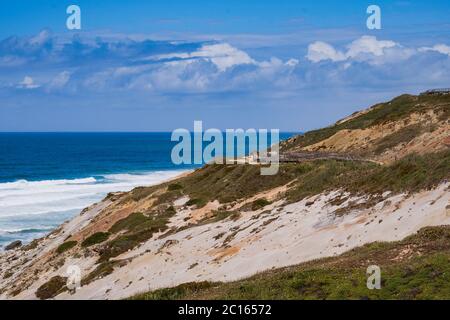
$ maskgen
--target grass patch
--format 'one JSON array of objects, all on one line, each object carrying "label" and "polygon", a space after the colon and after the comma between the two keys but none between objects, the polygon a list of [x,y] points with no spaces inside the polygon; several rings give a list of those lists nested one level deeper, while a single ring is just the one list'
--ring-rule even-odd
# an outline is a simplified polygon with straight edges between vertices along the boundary
[{"label": "grass patch", "polygon": [[130,198],[134,201],[136,202],[146,198],[150,196],[156,192],[159,188],[161,186],[153,186],[149,187],[138,187],[134,189],[130,192]]},{"label": "grass patch", "polygon": [[264,198],[262,198],[254,201],[251,205],[252,212],[263,208],[271,204],[271,202]]},{"label": "grass patch", "polygon": [[102,250],[100,250],[100,255],[99,262],[103,262],[108,260],[110,258],[115,257],[132,249],[151,238],[153,234],[162,230],[158,228],[150,228],[145,230],[134,233],[125,234],[118,237],[108,242]]},{"label": "grass patch", "polygon": [[123,219],[118,221],[109,229],[110,234],[124,233],[107,242],[100,250],[100,262],[106,261],[110,258],[115,257],[134,248],[152,237],[154,233],[165,231],[170,218],[175,214],[175,210],[172,205],[167,207],[161,206],[158,209],[147,214],[139,213],[134,213]]},{"label": "grass patch", "polygon": [[387,191],[391,191],[396,193],[403,192],[414,192],[435,187],[444,180],[450,178],[450,149],[442,152],[422,156],[414,155],[410,155],[400,160],[389,166],[381,166],[370,163],[348,162],[331,160],[317,161],[308,168],[302,170],[294,187],[289,190],[287,194],[290,201],[295,202],[307,197],[326,191],[341,189],[358,194],[362,193],[377,194]]},{"label": "grass patch", "polygon": [[168,191],[174,191],[183,189],[183,186],[182,185],[177,183],[172,183],[174,184],[169,184],[168,187]]},{"label": "grass patch", "polygon": [[222,203],[227,203],[252,196],[257,193],[282,185],[286,184],[296,178],[296,166],[288,164],[281,166],[278,174],[273,176],[262,176],[260,173],[260,167],[252,165],[214,165],[205,166],[194,173],[180,180],[184,187],[183,191],[192,199],[196,201],[201,201],[201,204],[216,200]]},{"label": "grass patch", "polygon": [[59,254],[61,254],[71,249],[77,245],[77,241],[66,241],[57,248],[56,251]]},{"label": "grass patch", "polygon": [[50,299],[65,291],[66,287],[67,278],[59,276],[56,276],[52,278],[47,282],[38,288],[35,294],[39,299],[43,300]]},{"label": "grass patch", "polygon": [[[185,284],[172,288],[163,289],[134,296],[133,299],[151,300],[156,299],[235,299],[239,300],[282,299],[352,299],[356,300],[361,299],[448,299],[450,295],[450,232],[450,226],[426,228],[400,242],[388,243],[374,243],[350,251],[340,256],[313,261],[292,267],[267,271],[244,280],[227,283],[199,283],[197,288],[194,284]],[[382,290],[368,290],[366,284],[367,279],[366,270],[369,265],[379,265],[382,272]],[[400,252],[404,252],[405,248],[412,250],[409,256],[398,259]]]},{"label": "grass patch", "polygon": [[188,201],[186,203],[187,206],[196,206],[197,208],[201,208],[205,206],[207,203],[208,202],[203,199],[195,198],[196,199],[191,199]]},{"label": "grass patch", "polygon": [[370,193],[381,193],[388,190],[395,192],[415,192],[426,189],[429,189],[436,186],[444,180],[450,178],[450,149],[442,152],[424,155],[425,156],[412,155],[405,157],[389,166],[378,166],[366,172],[362,172],[347,183],[347,189],[354,191],[358,190]]},{"label": "grass patch", "polygon": [[419,136],[423,133],[427,131],[432,131],[434,128],[425,128],[420,124],[413,125],[407,126],[390,135],[387,136],[376,142],[374,152],[376,154],[380,154],[386,150],[391,149],[394,147],[403,143],[407,143]]},{"label": "grass patch", "polygon": [[37,239],[34,240],[29,243],[29,244],[25,245],[20,249],[23,251],[27,251],[35,249],[39,244],[39,240]]},{"label": "grass patch", "polygon": [[89,275],[82,279],[81,284],[82,286],[87,285],[92,282],[99,279],[104,277],[110,274],[114,271],[114,263],[112,262],[107,261],[99,264]]},{"label": "grass patch", "polygon": [[[222,204],[231,203],[237,200],[242,200],[271,189],[291,183],[290,188],[287,193],[287,197],[290,202],[299,201],[306,197],[333,190],[343,189],[353,193],[369,193],[374,194],[386,191],[399,192],[413,192],[431,188],[443,181],[450,178],[450,150],[422,156],[412,155],[403,158],[389,166],[381,166],[374,163],[332,160],[322,160],[300,163],[282,163],[276,176],[261,176],[260,167],[252,165],[207,165],[190,175],[180,179],[176,183],[183,186],[183,190],[169,191],[159,197],[158,204],[167,204],[184,194],[188,195],[190,199],[187,204],[201,207],[210,201],[218,200]],[[263,205],[257,202],[254,206]]]},{"label": "grass patch", "polygon": [[203,290],[208,289],[214,286],[216,284],[206,281],[201,282],[196,282],[186,283],[178,286],[174,288],[163,289],[148,293],[144,295],[140,295],[130,298],[133,300],[174,300],[181,299],[184,297],[197,294]]},{"label": "grass patch", "polygon": [[81,245],[83,247],[88,247],[101,243],[105,241],[109,238],[110,234],[111,233],[105,232],[99,232],[95,233],[84,240]]},{"label": "grass patch", "polygon": [[151,221],[152,220],[148,217],[141,213],[132,213],[127,217],[118,221],[110,228],[109,232],[112,233],[117,233],[123,230],[135,230],[139,228],[144,228],[147,223]]},{"label": "grass patch", "polygon": [[174,201],[178,198],[182,196],[182,191],[177,189],[178,190],[174,190],[165,192],[158,196],[157,200],[155,201],[155,205],[166,204],[170,203]]}]

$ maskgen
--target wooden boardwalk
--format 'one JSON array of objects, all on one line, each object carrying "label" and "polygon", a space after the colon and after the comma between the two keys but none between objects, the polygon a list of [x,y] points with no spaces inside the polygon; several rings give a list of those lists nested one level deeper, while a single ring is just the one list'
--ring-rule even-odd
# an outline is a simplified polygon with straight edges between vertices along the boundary
[{"label": "wooden boardwalk", "polygon": [[291,152],[287,153],[280,153],[280,162],[287,162],[285,163],[294,162],[300,162],[316,160],[321,160],[330,159],[348,161],[368,161],[367,159],[360,157],[348,154],[339,153],[323,152]]},{"label": "wooden boardwalk", "polygon": [[[382,163],[369,159],[349,154],[342,153],[324,152],[284,152],[279,155],[279,163],[300,163],[309,161],[322,160],[331,160],[329,159],[345,161],[365,162],[369,162],[378,164],[382,164]],[[258,158],[257,162],[262,163],[268,163],[274,160],[269,157],[264,158]]]}]

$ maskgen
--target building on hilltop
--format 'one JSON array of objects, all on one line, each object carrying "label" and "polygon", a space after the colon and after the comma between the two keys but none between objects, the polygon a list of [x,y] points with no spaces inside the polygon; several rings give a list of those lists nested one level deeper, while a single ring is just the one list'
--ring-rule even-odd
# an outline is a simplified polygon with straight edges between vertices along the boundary
[{"label": "building on hilltop", "polygon": [[450,88],[446,88],[442,89],[436,89],[428,90],[420,94],[423,95],[450,95]]}]

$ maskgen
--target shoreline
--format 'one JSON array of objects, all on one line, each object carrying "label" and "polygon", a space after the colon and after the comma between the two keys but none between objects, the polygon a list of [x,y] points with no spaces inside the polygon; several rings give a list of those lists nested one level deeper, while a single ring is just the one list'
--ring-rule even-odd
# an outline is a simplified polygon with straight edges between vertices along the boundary
[{"label": "shoreline", "polygon": [[[86,208],[104,200],[107,195],[112,192],[127,192],[137,187],[142,187],[156,185],[183,177],[193,172],[194,168],[183,170],[162,170],[131,173],[127,172],[104,175],[95,175],[91,177],[83,178],[32,181],[18,180],[14,182],[0,183],[0,195],[7,201],[13,202],[23,198],[29,205],[34,207],[43,206],[42,199],[33,204],[32,200],[36,195],[36,188],[41,191],[49,200],[43,203],[50,207],[53,203],[74,201],[70,197],[65,201],[63,192],[79,192],[81,200],[84,194],[90,190],[101,189],[98,193],[92,193],[92,201],[85,201],[77,208],[71,208],[42,212],[29,212],[13,214],[0,215],[0,253],[5,251],[5,247],[16,241],[21,241],[22,245],[28,244],[34,240],[47,236],[66,222],[72,219]],[[107,182],[96,179],[95,177],[102,177],[106,180],[108,176],[123,177],[121,182]],[[59,194],[61,199],[49,198],[54,194]],[[135,177],[135,181],[125,178]],[[157,177],[164,174],[168,176]],[[11,203],[12,208],[16,203]],[[8,208],[6,204],[4,211]],[[145,183],[147,178],[149,183]]]}]

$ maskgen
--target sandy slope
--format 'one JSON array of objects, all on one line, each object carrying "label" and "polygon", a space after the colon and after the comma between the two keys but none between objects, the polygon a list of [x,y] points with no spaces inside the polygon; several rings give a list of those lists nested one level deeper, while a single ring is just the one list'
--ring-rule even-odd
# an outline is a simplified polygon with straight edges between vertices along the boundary
[{"label": "sandy slope", "polygon": [[[450,213],[448,207],[450,200],[450,183],[444,183],[435,189],[412,195],[385,195],[384,199],[374,207],[354,211],[342,210],[351,202],[365,202],[364,198],[350,198],[339,206],[330,205],[330,201],[340,195],[339,191],[320,195],[291,204],[286,205],[280,200],[261,210],[245,212],[238,220],[229,220],[193,227],[161,239],[156,235],[143,245],[116,258],[125,262],[122,267],[117,267],[112,274],[79,289],[75,294],[63,293],[56,299],[116,299],[128,297],[134,294],[158,288],[172,286],[185,282],[206,280],[215,281],[230,281],[249,276],[263,270],[291,265],[317,258],[337,255],[350,249],[370,242],[400,240],[423,227],[450,224]],[[0,255],[0,269],[5,270],[14,266],[14,275],[9,278],[0,280],[1,293],[0,298],[11,298],[10,293],[14,291],[14,286],[30,285],[18,295],[14,299],[35,299],[35,290],[55,275],[64,275],[69,265],[79,265],[84,275],[95,269],[96,256],[67,256],[63,264],[49,258],[49,252],[63,242],[67,235],[76,233],[83,229],[111,204],[107,201],[94,206],[62,227],[61,231],[42,241],[37,248],[24,253],[20,251]],[[178,212],[172,219],[172,225],[181,226],[194,212],[183,205],[187,199],[178,199],[175,203]],[[42,270],[35,275],[35,269]]]},{"label": "sandy slope", "polygon": [[432,131],[419,134],[409,142],[400,144],[387,150],[373,158],[373,159],[382,163],[391,163],[410,154],[423,154],[435,152],[448,148],[450,144],[450,123],[446,120],[440,120],[433,110],[422,113],[412,113],[407,117],[399,121],[389,122],[363,129],[341,130],[332,136],[319,142],[300,149],[306,151],[323,151],[343,153],[352,152],[356,150],[364,152],[370,151],[377,143],[388,136],[398,132],[406,127],[419,124],[425,127],[435,128]]}]

